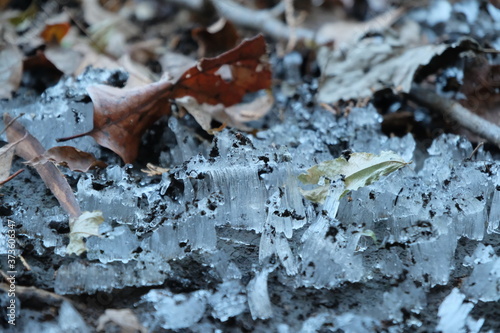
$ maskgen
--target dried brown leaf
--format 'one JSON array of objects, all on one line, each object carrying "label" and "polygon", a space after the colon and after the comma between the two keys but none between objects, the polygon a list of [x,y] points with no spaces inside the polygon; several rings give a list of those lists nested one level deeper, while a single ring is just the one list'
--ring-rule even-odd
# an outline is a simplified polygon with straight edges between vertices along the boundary
[{"label": "dried brown leaf", "polygon": [[237,104],[229,107],[225,107],[221,104],[216,105],[200,104],[193,98],[189,96],[176,100],[177,104],[185,108],[187,112],[191,114],[202,128],[206,131],[210,133],[213,131],[211,124],[214,119],[228,126],[237,128],[244,131],[249,131],[252,129],[243,123],[257,120],[267,114],[273,105],[274,101],[273,95],[269,93],[256,98],[253,102]]},{"label": "dried brown leaf", "polygon": [[157,166],[151,163],[149,163],[146,165],[147,169],[141,169],[141,171],[151,177],[153,176],[160,175],[164,173],[169,171],[171,169],[165,168],[163,168],[159,166]]},{"label": "dried brown leaf", "polygon": [[[198,64],[187,71],[177,80],[172,89],[171,98],[179,98],[185,96],[192,96],[200,103],[216,104],[221,103],[226,106],[230,106],[241,102],[243,96],[247,93],[269,88],[271,84],[271,73],[270,66],[267,60],[265,39],[261,34],[242,43],[237,47],[215,58],[206,59],[202,59]],[[230,77],[223,77],[222,72],[224,68],[229,71]]]},{"label": "dried brown leaf", "polygon": [[97,331],[105,330],[106,323],[113,323],[121,328],[120,332],[125,333],[137,333],[135,332],[145,333],[148,331],[140,322],[137,317],[131,309],[106,309],[104,314],[99,317],[98,322]]},{"label": "dried brown leaf", "polygon": [[199,45],[198,56],[203,57],[208,56],[212,56],[219,53],[227,51],[236,46],[239,39],[239,35],[234,25],[223,18],[222,18],[208,28],[196,28],[192,30],[192,35]]},{"label": "dried brown leaf", "polygon": [[80,150],[71,146],[58,146],[49,149],[43,154],[25,163],[32,166],[35,166],[49,162],[67,167],[73,171],[82,172],[86,172],[91,169],[98,168],[105,168],[107,164],[98,160],[91,154]]},{"label": "dried brown leaf", "polygon": [[[263,35],[254,38],[245,41],[237,47],[215,58],[203,59],[195,66],[186,71],[177,81],[172,82],[167,79],[163,79],[158,82],[132,89],[121,89],[101,85],[89,87],[88,91],[94,104],[94,127],[92,131],[71,137],[59,139],[58,141],[64,141],[86,135],[92,136],[99,144],[112,150],[120,156],[126,164],[135,160],[143,133],[156,121],[162,116],[170,114],[170,103],[172,99],[188,96],[194,97],[198,103],[216,104],[221,103],[228,107],[241,102],[243,96],[247,93],[269,88],[271,84],[271,71],[266,55],[266,45]],[[224,67],[229,77],[222,76]]]},{"label": "dried brown leaf", "polygon": [[[63,174],[58,170],[56,166],[51,163],[47,163],[34,166],[34,167],[46,185],[51,191],[57,199],[63,209],[72,217],[78,217],[81,213],[80,208],[72,190]],[[16,154],[24,159],[28,161],[38,156],[43,154],[45,150],[38,140],[31,135],[19,122],[15,121],[6,130],[7,137],[9,142],[15,142],[25,137],[25,139],[18,143],[16,147]],[[12,117],[6,113],[4,115],[4,123],[7,124],[12,121]]]},{"label": "dried brown leaf", "polygon": [[147,129],[162,116],[170,114],[170,102],[167,97],[159,98],[157,97],[164,95],[164,91],[172,84],[168,82],[161,81],[149,85],[128,90],[124,90],[112,87],[102,85],[89,87],[88,91],[94,104],[94,129],[87,134],[91,136],[101,145],[110,149],[119,155],[125,163],[131,163],[137,156],[142,136]]}]

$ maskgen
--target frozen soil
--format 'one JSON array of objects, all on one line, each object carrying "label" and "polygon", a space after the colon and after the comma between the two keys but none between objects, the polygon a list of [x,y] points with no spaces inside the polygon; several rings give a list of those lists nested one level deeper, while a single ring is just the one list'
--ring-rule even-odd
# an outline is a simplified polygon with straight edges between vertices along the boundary
[{"label": "frozen soil", "polygon": [[[8,284],[0,285],[1,332],[120,332],[410,332],[497,332],[500,328],[500,244],[500,184],[498,150],[487,145],[473,152],[474,145],[465,138],[452,134],[422,135],[416,131],[391,136],[378,109],[388,113],[391,105],[405,102],[403,97],[379,92],[371,102],[333,113],[317,103],[318,78],[302,78],[299,53],[292,53],[281,60],[272,57],[274,75],[285,84],[274,87],[275,107],[266,117],[249,125],[259,130],[254,135],[227,128],[209,137],[190,116],[163,118],[145,135],[137,163],[125,166],[118,157],[84,136],[70,143],[110,164],[107,169],[81,174],[62,168],[83,210],[102,211],[106,221],[100,226],[101,237],[89,236],[86,240],[87,252],[79,256],[67,254],[69,218],[35,172],[17,159],[12,168],[26,171],[2,187],[0,200],[1,236],[8,235],[8,224],[16,224],[16,292],[17,316],[15,328],[7,324]],[[78,78],[65,77],[41,94],[23,87],[11,101],[0,101],[1,109],[13,116],[25,114],[20,121],[47,149],[56,145],[55,139],[84,132],[92,128],[92,104],[85,87],[101,83],[122,87],[128,74],[89,68]],[[321,204],[312,203],[301,196],[298,175],[317,163],[358,152],[378,154],[391,149],[413,163],[338,200],[332,194]],[[453,39],[468,33],[499,46],[498,34],[483,10],[471,14],[463,8],[480,8],[474,0],[457,3],[447,19],[429,15],[453,6],[446,1],[433,1],[428,7],[415,11],[415,18],[429,25],[429,41],[444,33]],[[439,116],[421,107],[404,104],[418,119],[417,128],[437,131]],[[171,170],[152,178],[141,171],[150,162]],[[7,272],[7,242],[0,245],[0,270]],[[120,312],[111,320],[109,309],[132,310]],[[441,72],[436,81],[449,78]],[[128,331],[125,325],[128,319],[133,321]]]},{"label": "frozen soil", "polygon": [[[173,331],[298,332],[330,331],[363,332],[493,331],[500,326],[498,319],[499,280],[498,235],[500,194],[499,163],[482,148],[470,158],[473,146],[465,139],[448,133],[436,138],[430,146],[414,140],[413,136],[389,137],[381,132],[381,117],[372,105],[352,109],[349,114],[335,115],[314,103],[315,81],[297,86],[295,94],[288,99],[276,89],[277,107],[258,126],[267,127],[254,135],[226,129],[206,141],[190,117],[164,119],[144,138],[144,153],[137,164],[121,166],[119,160],[86,137],[75,143],[78,148],[93,152],[112,166],[86,175],[64,170],[83,210],[101,210],[106,219],[100,230],[104,236],[86,238],[88,252],[80,256],[66,254],[68,223],[66,216],[32,168],[4,186],[1,210],[5,233],[8,219],[16,223],[18,250],[32,270],[17,261],[17,297],[21,304],[15,332],[94,332],[105,309],[132,309],[142,326],[153,332]],[[309,202],[300,195],[297,176],[315,163],[339,157],[347,148],[354,152],[396,151],[413,164],[341,199],[337,210],[333,198],[320,205]],[[109,81],[113,73],[90,69],[81,78],[64,80],[39,97],[2,102],[3,110],[33,115],[22,123],[47,147],[55,144],[54,138],[87,129],[91,119],[91,104],[83,97],[86,85]],[[154,162],[172,169],[161,176],[148,177],[139,168],[156,156]],[[108,332],[121,331],[117,324],[109,321],[102,329]],[[2,310],[6,309],[7,292],[1,292]],[[18,160],[14,167],[23,167]]]}]

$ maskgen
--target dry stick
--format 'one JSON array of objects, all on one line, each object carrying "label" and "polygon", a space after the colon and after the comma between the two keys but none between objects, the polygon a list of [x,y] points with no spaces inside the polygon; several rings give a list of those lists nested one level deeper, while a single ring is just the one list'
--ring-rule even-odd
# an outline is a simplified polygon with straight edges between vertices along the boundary
[{"label": "dry stick", "polygon": [[294,7],[293,0],[282,0],[285,5],[285,18],[290,30],[290,34],[286,48],[286,52],[288,53],[292,51],[295,47],[297,42],[296,27],[297,29],[297,21],[295,17],[295,11]]},{"label": "dry stick", "polygon": [[[209,1],[216,10],[220,16],[225,18],[235,24],[244,27],[264,32],[269,36],[278,39],[290,39],[292,35],[292,29],[278,19],[277,16],[281,15],[285,8],[281,2],[271,9],[265,10],[254,10],[241,5],[231,0],[211,0]],[[194,11],[199,11],[203,9],[205,1],[199,0],[164,0],[164,1],[176,4],[187,8]],[[295,28],[294,34],[298,40],[314,41],[315,32],[311,30],[303,28]]]},{"label": "dry stick", "polygon": [[[291,28],[273,16],[272,11],[268,10],[253,10],[238,4],[230,0],[212,0],[212,4],[217,10],[220,15],[238,25],[245,27],[250,28],[264,32],[268,35],[278,39],[289,39],[292,33]],[[302,28],[296,28],[295,32],[297,39],[309,40],[310,41],[314,40],[314,32],[310,30]]]},{"label": "dry stick", "polygon": [[466,129],[489,141],[499,147],[500,147],[500,127],[474,114],[456,102],[442,97],[431,91],[414,85],[409,94],[410,99],[420,104],[440,112],[444,115],[450,118]]},{"label": "dry stick", "polygon": [[25,170],[23,169],[21,169],[17,171],[13,174],[8,177],[2,181],[0,181],[0,185],[3,185],[11,180]]}]

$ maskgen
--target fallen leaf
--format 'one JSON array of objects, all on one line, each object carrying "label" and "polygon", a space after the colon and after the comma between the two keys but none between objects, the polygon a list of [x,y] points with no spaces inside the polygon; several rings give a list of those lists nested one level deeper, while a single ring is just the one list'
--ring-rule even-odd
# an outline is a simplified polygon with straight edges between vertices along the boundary
[{"label": "fallen leaf", "polygon": [[376,155],[367,153],[351,153],[348,158],[340,157],[334,160],[323,162],[308,169],[306,173],[299,175],[299,179],[303,184],[321,185],[311,190],[301,190],[302,194],[308,199],[314,202],[322,203],[326,198],[329,192],[329,187],[331,182],[341,181],[344,191],[339,193],[341,193],[340,198],[349,192],[371,184],[376,181],[381,177],[389,174],[399,169],[408,164],[402,157],[395,153],[390,151],[384,151],[380,155]]},{"label": "fallen leaf", "polygon": [[[188,70],[176,81],[171,90],[170,98],[179,98],[185,96],[192,96],[200,103],[216,104],[221,103],[226,106],[230,106],[239,103],[246,93],[253,92],[263,89],[268,89],[271,85],[271,75],[270,66],[267,60],[265,38],[261,35],[250,39],[246,40],[235,48],[215,58],[203,59],[195,66]],[[230,76],[226,77],[222,75],[225,68]]]},{"label": "fallen leaf", "polygon": [[[227,107],[241,102],[243,96],[247,93],[269,88],[271,84],[271,70],[266,55],[266,45],[263,35],[247,40],[234,49],[215,58],[203,59],[195,66],[189,69],[174,82],[166,78],[148,85],[132,89],[120,89],[102,85],[92,86],[87,89],[94,104],[94,128],[89,132],[57,140],[64,141],[87,135],[92,136],[100,145],[110,149],[119,155],[125,163],[131,163],[137,156],[142,136],[147,129],[162,116],[170,114],[170,101],[176,98],[191,96],[196,99],[198,103],[216,104],[221,103]],[[225,68],[227,77],[222,76]]]},{"label": "fallen leaf", "polygon": [[167,51],[160,57],[159,62],[162,67],[163,72],[174,80],[178,79],[185,72],[190,68],[196,65],[196,61],[189,57],[179,53]]},{"label": "fallen leaf", "polygon": [[149,332],[139,321],[137,317],[131,309],[106,309],[104,314],[99,317],[98,322],[97,331],[105,331],[105,326],[109,323],[113,323],[121,328],[120,333],[135,333],[139,332],[144,333]]},{"label": "fallen leaf", "polygon": [[[72,190],[63,174],[58,170],[56,166],[51,163],[35,165],[34,167],[46,185],[54,195],[63,209],[72,217],[78,217],[81,213],[80,208]],[[18,121],[13,121],[11,116],[6,113],[4,115],[4,124],[12,123],[6,129],[7,138],[10,143],[24,139],[17,144],[16,149],[16,154],[27,161],[43,154],[45,150],[38,140],[31,135]]]},{"label": "fallen leaf", "polygon": [[113,56],[119,58],[122,54],[126,53],[126,41],[132,37],[140,35],[140,31],[131,21],[127,19],[127,10],[125,5],[122,13],[114,13],[102,7],[98,0],[84,0],[82,6],[84,19],[89,25],[87,32],[90,36],[93,46],[99,51]]},{"label": "fallen leaf", "polygon": [[20,86],[23,70],[23,65],[22,54],[18,47],[14,45],[7,44],[5,45],[0,45],[0,99],[12,97],[12,92],[16,90]]},{"label": "fallen leaf", "polygon": [[266,94],[256,98],[252,102],[246,103],[242,103],[227,107],[221,104],[215,105],[210,105],[205,103],[200,104],[193,98],[189,96],[176,100],[176,104],[185,108],[187,112],[191,114],[202,128],[209,133],[213,131],[211,124],[213,119],[228,126],[236,128],[245,131],[251,131],[252,129],[243,123],[260,119],[262,117],[270,111],[274,103],[274,99],[271,93]]},{"label": "fallen leaf", "polygon": [[396,88],[403,92],[409,92],[416,71],[422,65],[427,65],[433,57],[441,54],[451,46],[445,44],[408,47],[406,45],[388,41],[381,43],[375,37],[362,39],[356,46],[346,50],[337,50],[331,53],[325,48],[321,49],[318,58],[324,79],[318,91],[318,101],[324,103],[335,103],[341,100],[359,99],[372,96],[375,91],[387,88]]},{"label": "fallen leaf", "polygon": [[95,211],[91,212],[85,211],[80,216],[76,217],[71,217],[69,223],[70,228],[70,232],[69,237],[70,241],[66,249],[67,254],[76,253],[74,254],[79,255],[87,250],[84,239],[90,236],[100,236],[99,230],[99,225],[103,223],[104,219],[101,211]]},{"label": "fallen leaf", "polygon": [[169,171],[171,169],[163,168],[149,163],[146,165],[147,169],[141,169],[141,171],[145,173],[149,176],[151,177],[153,176],[160,175]]},{"label": "fallen leaf", "polygon": [[60,44],[62,40],[66,35],[71,27],[69,23],[67,22],[63,22],[65,23],[47,24],[45,28],[42,32],[41,31],[40,37],[44,39],[45,42],[50,43],[55,43]]},{"label": "fallen leaf", "polygon": [[52,46],[47,48],[44,52],[45,58],[56,68],[63,73],[67,75],[73,75],[81,63],[83,58],[84,58],[82,54],[70,48],[66,48],[61,46]]},{"label": "fallen leaf", "polygon": [[[460,104],[472,112],[494,124],[500,125],[500,95],[497,90],[500,88],[500,65],[491,63],[485,55],[479,54],[473,57],[469,57],[464,60],[465,67],[464,70],[463,83],[459,90],[466,98],[459,100]],[[458,133],[466,135],[471,141],[476,143],[484,140],[468,130],[454,128]]]},{"label": "fallen leaf", "polygon": [[478,56],[466,58],[465,63],[463,83],[459,91],[467,98],[462,101],[462,105],[466,107],[474,113],[485,116],[495,123],[499,124],[498,116],[500,109],[500,96],[497,92],[500,87],[500,65],[496,65],[489,62],[487,58],[483,55],[476,55]]},{"label": "fallen leaf", "polygon": [[162,116],[170,114],[170,100],[167,96],[158,98],[159,96],[166,95],[165,90],[172,85],[167,81],[160,81],[146,86],[126,90],[102,85],[89,87],[87,90],[94,104],[94,127],[92,131],[68,138],[59,139],[56,141],[63,141],[86,135],[92,136],[100,145],[110,149],[120,156],[125,163],[131,163],[137,156],[142,136],[147,129]]},{"label": "fallen leaf", "polygon": [[236,46],[239,36],[235,26],[224,18],[223,17],[209,27],[205,28],[196,28],[192,30],[192,36],[199,43],[198,57],[212,56],[219,53],[224,52]]},{"label": "fallen leaf", "polygon": [[47,58],[44,51],[39,50],[33,55],[25,58],[23,62],[24,69],[24,73],[31,72],[33,77],[45,83],[55,83],[59,80],[63,73],[54,63]]},{"label": "fallen leaf", "polygon": [[49,149],[45,153],[30,160],[26,164],[33,166],[49,162],[67,167],[73,171],[86,172],[91,169],[98,168],[106,168],[107,164],[98,160],[91,154],[80,150],[71,146],[58,146]]},{"label": "fallen leaf", "polygon": [[259,97],[255,98],[252,102],[244,103],[237,104],[226,108],[226,112],[233,122],[236,124],[253,121],[257,120],[261,118],[269,112],[274,104],[274,98],[271,92],[267,92],[267,93]]},{"label": "fallen leaf", "polygon": [[349,21],[342,21],[324,24],[318,31],[316,35],[316,43],[319,45],[323,45],[332,42],[334,42],[337,48],[342,48],[358,39],[365,34],[374,30],[380,30],[388,28],[395,22],[405,13],[406,9],[402,7],[392,9],[365,22]]}]

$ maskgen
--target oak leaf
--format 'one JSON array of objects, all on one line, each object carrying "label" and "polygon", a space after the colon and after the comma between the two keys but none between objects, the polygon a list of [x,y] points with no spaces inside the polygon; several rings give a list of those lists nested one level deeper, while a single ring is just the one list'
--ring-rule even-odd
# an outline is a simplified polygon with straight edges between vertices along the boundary
[{"label": "oak leaf", "polygon": [[102,146],[109,148],[120,156],[125,163],[132,163],[137,156],[142,134],[155,122],[164,115],[169,115],[171,100],[191,95],[199,103],[217,104],[221,103],[227,107],[241,102],[245,94],[263,89],[268,89],[271,84],[271,70],[266,55],[266,45],[263,35],[243,41],[239,46],[215,58],[203,59],[173,82],[166,77],[155,83],[132,89],[121,89],[100,85],[89,87],[88,92],[94,104],[94,127],[91,131],[74,136],[56,140],[64,141],[83,136],[90,135]]}]

